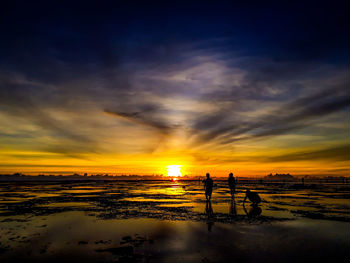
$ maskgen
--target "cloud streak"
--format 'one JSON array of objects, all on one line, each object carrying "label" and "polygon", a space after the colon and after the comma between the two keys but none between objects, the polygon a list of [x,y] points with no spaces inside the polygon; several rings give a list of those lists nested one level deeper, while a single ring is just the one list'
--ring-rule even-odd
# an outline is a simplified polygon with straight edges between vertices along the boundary
[{"label": "cloud streak", "polygon": [[[214,139],[216,143],[223,144],[229,144],[237,141],[268,137],[287,133],[313,125],[317,121],[330,114],[345,110],[350,106],[350,96],[348,89],[350,83],[350,79],[345,79],[338,85],[321,86],[309,95],[299,95],[299,98],[292,100],[287,100],[276,95],[272,101],[279,105],[274,109],[267,112],[263,112],[257,116],[245,118],[245,111],[237,112],[237,106],[233,108],[224,106],[221,110],[205,116],[194,122],[193,128],[199,132],[195,139],[196,144],[211,142]],[[232,101],[239,103],[240,98],[236,94],[232,96]],[[303,92],[310,92],[311,88],[305,87]],[[255,102],[263,101],[263,98],[259,100],[255,97]],[[230,94],[228,94],[225,99],[229,98]],[[218,99],[215,103],[220,103]]]},{"label": "cloud streak", "polygon": [[148,127],[153,128],[159,132],[164,135],[168,134],[172,131],[171,130],[175,128],[174,126],[169,125],[163,121],[159,120],[157,120],[154,118],[145,116],[145,112],[134,112],[130,113],[113,111],[105,109],[104,112],[105,113],[112,116],[117,117],[124,119],[133,123],[139,124]]},{"label": "cloud streak", "polygon": [[323,160],[342,161],[346,161],[350,160],[350,144],[346,144],[342,145],[339,145],[316,150],[301,151],[299,152],[287,154],[282,154],[278,156],[265,158],[264,161],[275,162],[282,162],[305,161]]}]

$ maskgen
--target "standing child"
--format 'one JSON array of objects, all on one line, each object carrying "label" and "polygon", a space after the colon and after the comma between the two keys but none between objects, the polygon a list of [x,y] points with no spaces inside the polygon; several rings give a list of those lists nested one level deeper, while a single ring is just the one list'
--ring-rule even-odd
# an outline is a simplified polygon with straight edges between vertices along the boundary
[{"label": "standing child", "polygon": [[235,176],[234,178],[233,173],[230,173],[229,176],[228,180],[228,184],[230,189],[231,195],[233,197],[235,193],[236,183]]},{"label": "standing child", "polygon": [[210,201],[211,199],[212,192],[213,188],[213,181],[211,177],[210,179],[210,175],[208,172],[206,175],[207,178],[204,180],[204,184],[206,200]]}]

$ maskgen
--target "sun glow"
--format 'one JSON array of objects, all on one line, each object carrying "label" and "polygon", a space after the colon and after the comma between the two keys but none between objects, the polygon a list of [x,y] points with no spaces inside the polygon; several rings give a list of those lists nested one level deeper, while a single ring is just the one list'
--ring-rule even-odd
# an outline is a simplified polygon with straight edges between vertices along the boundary
[{"label": "sun glow", "polygon": [[172,177],[178,177],[182,176],[181,171],[181,165],[168,165],[167,168],[167,172],[168,172],[167,176]]}]

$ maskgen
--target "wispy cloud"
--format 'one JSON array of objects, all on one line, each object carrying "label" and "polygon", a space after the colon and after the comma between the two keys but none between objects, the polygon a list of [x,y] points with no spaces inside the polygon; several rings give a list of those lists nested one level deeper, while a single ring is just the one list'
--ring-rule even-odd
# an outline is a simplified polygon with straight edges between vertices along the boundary
[{"label": "wispy cloud", "polygon": [[350,144],[345,144],[343,145],[338,145],[315,150],[301,151],[293,153],[286,154],[282,154],[278,156],[273,156],[263,159],[263,161],[274,162],[282,162],[305,161],[323,160],[340,161],[346,161],[350,160]]},{"label": "wispy cloud", "polygon": [[117,117],[128,120],[128,121],[156,129],[158,131],[163,134],[167,134],[175,127],[169,125],[165,122],[160,120],[158,120],[153,117],[148,117],[146,112],[135,112],[129,113],[123,112],[119,112],[108,110],[104,110],[104,112],[112,116]]}]

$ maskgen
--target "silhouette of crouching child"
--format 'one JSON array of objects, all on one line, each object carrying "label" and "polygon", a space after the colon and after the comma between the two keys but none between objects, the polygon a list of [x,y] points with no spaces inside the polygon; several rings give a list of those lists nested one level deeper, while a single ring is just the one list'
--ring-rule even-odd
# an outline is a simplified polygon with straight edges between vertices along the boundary
[{"label": "silhouette of crouching child", "polygon": [[251,201],[253,206],[257,206],[261,201],[261,199],[257,192],[251,192],[250,189],[247,189],[246,191],[246,195],[244,199],[243,204],[243,206],[247,198],[248,198],[250,202]]},{"label": "silhouette of crouching child", "polygon": [[[261,215],[262,211],[262,210],[258,205],[261,201],[261,199],[257,192],[251,192],[250,189],[247,189],[246,191],[246,195],[243,202],[243,208],[248,217],[251,218],[257,217]],[[248,212],[245,207],[245,202],[247,198],[252,202],[252,207]]]}]

